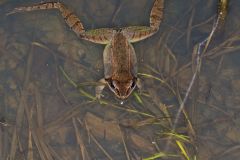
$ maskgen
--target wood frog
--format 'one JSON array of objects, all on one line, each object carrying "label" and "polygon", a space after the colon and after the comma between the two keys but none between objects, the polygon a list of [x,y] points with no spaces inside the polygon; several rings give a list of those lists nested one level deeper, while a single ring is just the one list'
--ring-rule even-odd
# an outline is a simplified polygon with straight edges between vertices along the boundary
[{"label": "wood frog", "polygon": [[20,12],[33,11],[38,10],[57,9],[61,12],[62,16],[69,27],[82,39],[90,41],[98,44],[102,44],[106,45],[103,53],[104,73],[104,78],[99,81],[103,84],[96,87],[96,97],[99,98],[101,97],[101,92],[107,84],[110,89],[118,98],[122,99],[126,99],[132,92],[138,83],[137,70],[137,60],[136,56],[135,51],[131,43],[137,42],[145,39],[155,34],[158,30],[163,17],[164,0],[155,0],[150,14],[150,26],[132,26],[120,28],[103,28],[86,31],[85,30],[79,18],[72,12],[63,4],[59,2],[47,2],[29,6],[18,7],[8,14]]}]

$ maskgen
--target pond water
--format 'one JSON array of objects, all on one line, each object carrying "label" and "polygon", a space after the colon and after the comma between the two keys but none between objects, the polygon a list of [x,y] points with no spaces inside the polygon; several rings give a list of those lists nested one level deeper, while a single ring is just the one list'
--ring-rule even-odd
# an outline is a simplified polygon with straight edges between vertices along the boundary
[{"label": "pond water", "polygon": [[[208,37],[217,18],[218,0],[165,0],[164,9],[164,18],[157,33],[148,39],[133,44],[137,55],[138,63],[138,75],[142,82],[142,89],[136,89],[128,99],[124,101],[117,99],[107,86],[103,92],[104,97],[99,101],[95,99],[95,88],[99,79],[103,78],[104,71],[103,64],[103,54],[104,45],[95,44],[78,38],[65,23],[60,13],[56,10],[45,10],[12,14],[8,15],[15,7],[32,5],[41,2],[34,0],[0,0],[0,142],[0,160],[86,160],[112,160],[164,159],[177,160],[181,159],[218,160],[228,160],[239,159],[240,142],[240,74],[239,70],[240,48],[240,1],[230,0],[225,23],[220,26],[211,38],[208,45],[200,58],[201,62],[196,65],[196,46]],[[135,25],[149,25],[149,16],[154,0],[62,0],[62,2],[80,18],[86,30],[107,27],[123,27]],[[190,92],[187,90],[194,74],[197,73]],[[185,104],[181,105],[184,97],[189,93]],[[197,67],[201,69],[196,72]],[[182,105],[183,110],[179,110]]]}]

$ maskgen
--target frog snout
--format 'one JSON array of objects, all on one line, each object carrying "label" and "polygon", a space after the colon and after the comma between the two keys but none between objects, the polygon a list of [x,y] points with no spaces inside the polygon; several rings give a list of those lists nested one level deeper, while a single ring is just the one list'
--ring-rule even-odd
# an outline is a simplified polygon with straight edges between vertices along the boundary
[{"label": "frog snout", "polygon": [[129,95],[129,88],[124,88],[126,87],[119,89],[119,98],[122,99],[126,99]]}]

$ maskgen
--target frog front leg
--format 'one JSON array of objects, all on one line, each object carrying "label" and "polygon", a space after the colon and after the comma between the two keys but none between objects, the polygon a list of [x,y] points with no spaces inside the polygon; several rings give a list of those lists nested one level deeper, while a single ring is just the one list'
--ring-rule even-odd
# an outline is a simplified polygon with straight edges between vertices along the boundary
[{"label": "frog front leg", "polygon": [[155,1],[152,8],[150,15],[150,26],[132,26],[123,28],[123,32],[125,36],[129,39],[129,41],[133,43],[133,42],[137,42],[141,40],[145,39],[151,36],[157,32],[161,23],[163,18],[164,0],[155,0]]},{"label": "frog front leg", "polygon": [[107,80],[106,82],[105,78],[103,78],[98,81],[100,84],[101,85],[96,86],[95,90],[96,98],[99,99],[102,97],[102,92],[106,85],[107,85]]},{"label": "frog front leg", "polygon": [[42,3],[30,6],[26,6],[20,7],[15,8],[12,12],[8,13],[8,15],[11,14],[22,12],[26,12],[40,10],[45,10],[56,9],[60,11],[62,16],[69,27],[81,38],[95,43],[102,44],[106,44],[110,42],[112,38],[114,31],[113,29],[109,28],[103,28],[86,31],[85,30],[83,26],[83,25],[78,17],[63,4],[59,2],[45,2],[47,3]]}]

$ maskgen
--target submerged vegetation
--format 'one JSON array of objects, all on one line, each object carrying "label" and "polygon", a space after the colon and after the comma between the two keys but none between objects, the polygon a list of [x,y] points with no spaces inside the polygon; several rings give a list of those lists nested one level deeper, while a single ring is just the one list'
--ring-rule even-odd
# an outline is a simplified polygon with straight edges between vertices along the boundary
[{"label": "submerged vegetation", "polygon": [[[100,84],[96,81],[101,78],[103,73],[102,54],[102,48],[80,40],[72,34],[60,19],[56,13],[30,13],[22,15],[7,16],[0,20],[0,100],[0,159],[8,160],[23,159],[62,160],[75,159],[90,160],[95,159],[124,160],[149,160],[168,159],[172,160],[235,159],[239,156],[239,122],[240,85],[239,62],[239,51],[240,37],[239,8],[233,9],[237,5],[227,0],[211,1],[197,1],[187,1],[186,6],[180,6],[178,1],[167,1],[164,16],[164,21],[159,33],[151,40],[144,41],[135,46],[138,58],[139,71],[138,75],[142,82],[142,90],[137,90],[125,101],[118,100],[108,89],[104,90],[102,99],[95,99],[94,87]],[[142,8],[152,3],[142,0],[123,3],[122,1],[116,4],[112,1],[85,1],[76,0],[66,3],[74,10],[79,8],[73,6],[79,3],[81,11],[76,11],[80,16],[85,17],[85,23],[99,25],[91,19],[98,19],[104,26],[106,21],[113,25],[118,25],[118,20],[126,19],[126,14],[122,14],[130,7],[136,8],[136,13],[129,12],[130,23],[139,23],[139,17],[146,14],[145,19],[149,16],[145,13],[149,8]],[[15,6],[6,0],[0,3],[0,8],[14,8]],[[102,15],[110,15],[114,13],[110,20]]]}]

